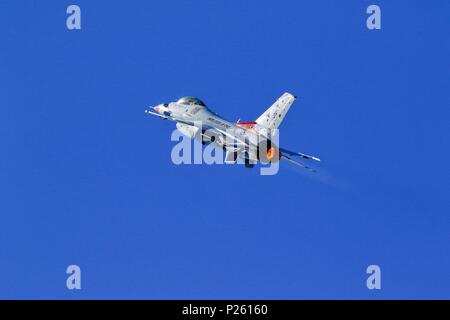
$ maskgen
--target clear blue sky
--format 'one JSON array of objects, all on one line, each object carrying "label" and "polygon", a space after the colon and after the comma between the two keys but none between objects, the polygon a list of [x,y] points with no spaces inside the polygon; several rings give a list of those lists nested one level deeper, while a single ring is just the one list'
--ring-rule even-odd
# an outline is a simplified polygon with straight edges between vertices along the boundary
[{"label": "clear blue sky", "polygon": [[[290,299],[317,298],[450,298],[450,216],[449,193],[450,42],[449,29],[450,2],[445,0],[424,1],[81,1],[82,31],[66,30],[66,1],[1,1],[0,6],[0,139],[2,149],[0,163],[0,298],[183,298]],[[204,100],[211,108],[230,120],[253,120],[286,90],[299,95],[280,129],[283,146],[322,157],[318,176],[308,174],[285,162],[278,175],[269,177],[239,166],[174,166],[170,160],[172,123],[144,115],[145,106],[174,100],[187,94]],[[65,289],[67,265],[76,264],[82,268],[82,291],[75,292]],[[366,266],[377,263],[382,269],[382,291],[369,291],[366,287]],[[375,2],[382,10],[382,31],[369,31],[366,27],[366,7]]]}]

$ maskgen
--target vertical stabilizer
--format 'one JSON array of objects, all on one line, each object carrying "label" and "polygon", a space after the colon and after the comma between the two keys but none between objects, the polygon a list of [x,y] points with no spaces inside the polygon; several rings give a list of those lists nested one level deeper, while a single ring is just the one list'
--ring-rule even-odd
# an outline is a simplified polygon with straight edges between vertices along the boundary
[{"label": "vertical stabilizer", "polygon": [[289,93],[284,93],[278,100],[259,117],[256,121],[257,124],[265,128],[270,129],[277,129],[283,120],[286,114],[297,97]]}]

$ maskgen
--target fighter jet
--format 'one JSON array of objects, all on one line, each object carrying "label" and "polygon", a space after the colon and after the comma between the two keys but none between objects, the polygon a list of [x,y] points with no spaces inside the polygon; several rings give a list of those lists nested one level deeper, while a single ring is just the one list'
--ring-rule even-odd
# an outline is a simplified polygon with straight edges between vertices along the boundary
[{"label": "fighter jet", "polygon": [[164,120],[170,120],[176,122],[177,129],[184,135],[192,139],[198,139],[204,144],[214,143],[214,147],[221,148],[225,151],[225,163],[231,164],[241,160],[247,168],[251,168],[258,162],[263,163],[276,162],[282,159],[314,172],[316,171],[294,158],[298,157],[309,160],[320,161],[317,157],[279,147],[274,141],[280,125],[291,106],[297,97],[289,93],[285,93],[254,122],[229,122],[208,108],[200,99],[190,96],[183,97],[174,102],[159,104],[144,111],[148,114],[156,116]]}]

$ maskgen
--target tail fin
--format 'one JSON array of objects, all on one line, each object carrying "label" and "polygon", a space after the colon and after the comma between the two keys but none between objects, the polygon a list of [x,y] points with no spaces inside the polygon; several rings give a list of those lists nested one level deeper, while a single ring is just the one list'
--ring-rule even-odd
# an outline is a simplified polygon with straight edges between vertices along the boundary
[{"label": "tail fin", "polygon": [[263,127],[270,129],[277,129],[281,123],[292,104],[295,101],[296,97],[289,93],[284,93],[278,100],[259,117],[256,121],[257,124]]}]

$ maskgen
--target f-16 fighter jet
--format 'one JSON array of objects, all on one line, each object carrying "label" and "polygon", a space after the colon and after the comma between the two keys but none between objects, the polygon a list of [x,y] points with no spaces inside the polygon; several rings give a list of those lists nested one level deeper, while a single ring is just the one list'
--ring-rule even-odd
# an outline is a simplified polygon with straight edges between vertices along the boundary
[{"label": "f-16 fighter jet", "polygon": [[227,121],[211,110],[200,100],[191,96],[183,97],[175,102],[165,103],[157,105],[145,112],[165,120],[175,121],[177,129],[184,135],[190,138],[199,140],[204,144],[214,143],[215,147],[221,148],[226,152],[225,163],[235,163],[239,160],[249,168],[253,167],[256,162],[265,163],[276,162],[282,159],[286,160],[311,171],[316,171],[299,161],[295,157],[311,160],[320,161],[319,158],[298,152],[292,151],[280,147],[276,144],[278,128],[296,98],[295,96],[289,93],[285,93],[254,122],[243,122],[239,120],[234,123]]}]

